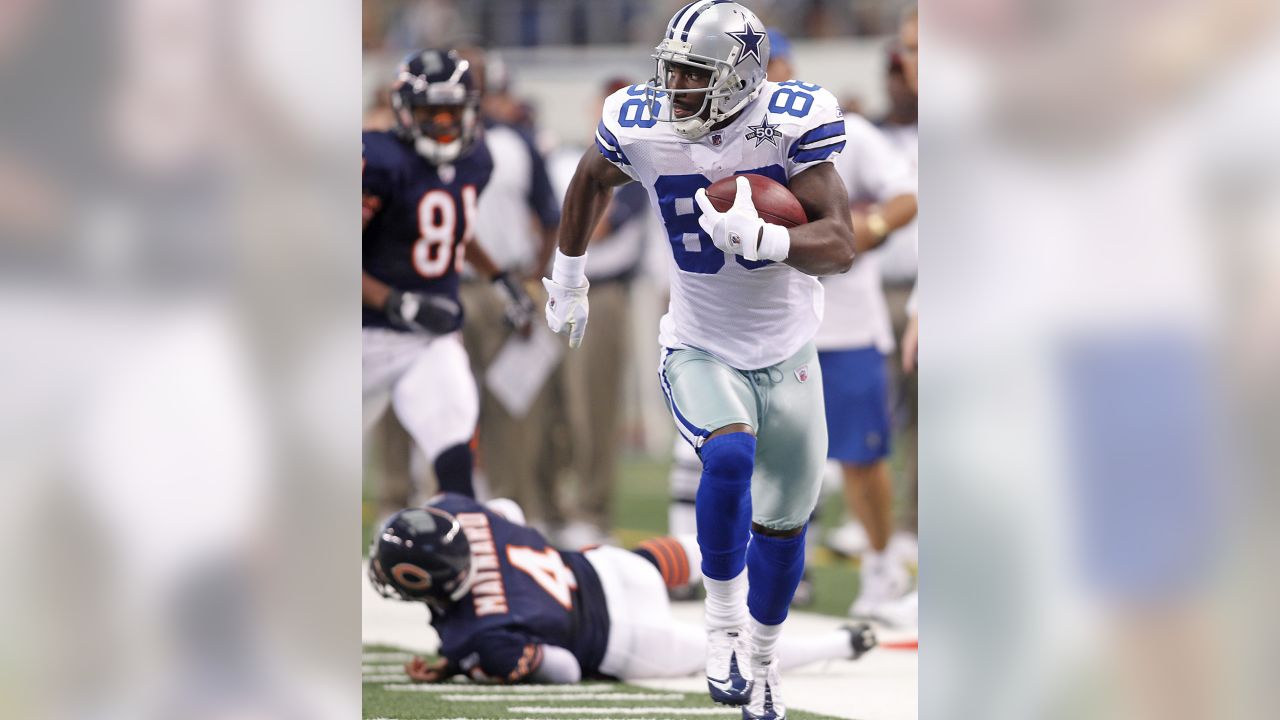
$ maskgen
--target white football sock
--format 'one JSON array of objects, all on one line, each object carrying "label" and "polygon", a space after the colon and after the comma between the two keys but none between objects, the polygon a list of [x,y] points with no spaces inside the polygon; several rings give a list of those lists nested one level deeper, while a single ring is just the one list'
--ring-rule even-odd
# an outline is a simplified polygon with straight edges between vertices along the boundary
[{"label": "white football sock", "polygon": [[705,577],[703,579],[706,596],[704,611],[706,626],[711,629],[735,629],[744,626],[747,617],[746,598],[748,588],[746,568],[739,575],[729,581],[720,581]]},{"label": "white football sock", "polygon": [[782,628],[782,624],[774,625],[767,625],[759,623],[755,618],[750,618],[750,624],[752,639],[752,650],[753,660],[758,664],[769,662],[774,657]]}]

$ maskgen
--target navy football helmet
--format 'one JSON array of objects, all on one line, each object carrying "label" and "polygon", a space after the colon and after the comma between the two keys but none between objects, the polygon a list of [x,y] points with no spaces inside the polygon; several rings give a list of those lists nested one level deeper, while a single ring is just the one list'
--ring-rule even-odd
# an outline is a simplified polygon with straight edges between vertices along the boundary
[{"label": "navy football helmet", "polygon": [[469,542],[459,522],[453,515],[436,508],[428,506],[400,511],[391,517],[372,540],[369,556],[369,579],[376,590],[385,597],[410,601],[426,601],[434,607],[443,607],[461,598],[469,591],[471,582],[471,563]]},{"label": "navy football helmet", "polygon": [[468,150],[476,138],[480,94],[468,61],[461,58],[455,51],[427,50],[411,54],[401,63],[391,90],[391,101],[399,134],[414,144],[416,151],[433,164],[447,164],[455,161]]}]

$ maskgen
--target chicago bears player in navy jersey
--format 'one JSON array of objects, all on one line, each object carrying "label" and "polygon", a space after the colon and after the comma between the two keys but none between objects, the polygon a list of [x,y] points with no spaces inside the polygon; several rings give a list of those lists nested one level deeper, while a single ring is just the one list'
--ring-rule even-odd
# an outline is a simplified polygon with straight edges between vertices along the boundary
[{"label": "chicago bears player in navy jersey", "polygon": [[478,244],[471,243],[478,195],[488,183],[494,162],[479,134],[477,115],[479,96],[467,62],[452,51],[427,50],[410,55],[400,66],[391,96],[397,127],[390,132],[366,131],[362,136],[363,271],[362,275],[364,424],[367,430],[391,404],[399,420],[432,464],[440,489],[472,495],[472,458],[469,443],[478,419],[478,393],[458,334],[464,317],[458,298],[459,272],[465,261],[493,280],[494,289],[507,300],[507,322],[522,328],[528,325],[532,304],[517,283],[499,271]]},{"label": "chicago bears player in navy jersey", "polygon": [[[687,676],[702,669],[707,637],[701,627],[676,623],[670,616],[666,589],[698,581],[699,556],[694,539],[660,538],[644,542],[634,553],[606,545],[577,552],[556,550],[534,529],[522,526],[519,507],[507,500],[485,506],[457,494],[441,494],[422,508],[407,509],[392,516],[372,540],[368,578],[384,597],[427,603],[431,610],[431,622],[441,638],[440,659],[432,664],[417,657],[405,667],[413,680],[436,683],[462,673],[477,681],[498,683],[535,682],[567,683],[594,677],[633,679]],[[784,642],[780,650],[789,668],[823,660],[856,659],[877,644],[868,626],[858,625]]]}]

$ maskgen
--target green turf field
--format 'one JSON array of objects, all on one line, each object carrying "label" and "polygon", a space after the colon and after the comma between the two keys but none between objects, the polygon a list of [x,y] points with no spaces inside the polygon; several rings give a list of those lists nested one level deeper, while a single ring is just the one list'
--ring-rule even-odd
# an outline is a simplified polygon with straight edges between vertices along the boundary
[{"label": "green turf field", "polygon": [[[541,718],[547,720],[564,717],[585,720],[621,718],[687,720],[740,717],[740,710],[713,704],[704,693],[686,693],[649,689],[621,683],[583,683],[572,686],[488,686],[465,682],[420,685],[410,684],[401,667],[408,655],[394,648],[365,646],[363,660],[363,717],[404,720]],[[828,716],[789,710],[788,717],[797,720],[833,720]]]}]

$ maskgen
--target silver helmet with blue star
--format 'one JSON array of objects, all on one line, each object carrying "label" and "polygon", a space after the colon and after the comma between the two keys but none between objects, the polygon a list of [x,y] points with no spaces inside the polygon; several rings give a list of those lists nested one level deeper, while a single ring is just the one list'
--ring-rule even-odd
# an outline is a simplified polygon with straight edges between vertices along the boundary
[{"label": "silver helmet with blue star", "polygon": [[[667,26],[665,37],[655,49],[655,76],[648,84],[650,106],[657,108],[656,120],[673,123],[676,132],[687,139],[697,139],[707,134],[716,123],[732,116],[758,95],[765,81],[769,54],[769,43],[765,27],[753,12],[739,4],[725,0],[695,0],[677,11]],[[709,74],[709,81],[705,90],[672,87],[673,65]],[[682,109],[685,115],[677,114],[677,99],[684,104],[701,95],[701,107],[695,112],[688,107]]]}]

